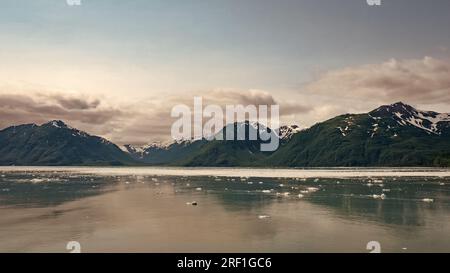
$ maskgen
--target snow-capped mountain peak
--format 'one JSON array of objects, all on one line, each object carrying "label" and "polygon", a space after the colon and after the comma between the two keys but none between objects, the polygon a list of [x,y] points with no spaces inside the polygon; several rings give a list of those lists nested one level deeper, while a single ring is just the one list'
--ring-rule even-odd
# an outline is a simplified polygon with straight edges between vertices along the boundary
[{"label": "snow-capped mountain peak", "polygon": [[444,126],[448,126],[447,122],[450,122],[450,114],[446,113],[439,113],[431,111],[422,111],[401,102],[400,102],[389,105],[382,106],[378,108],[370,113],[372,117],[377,118],[386,117],[390,117],[397,121],[400,126],[414,126],[423,130],[429,133],[436,134],[441,134],[442,129]]},{"label": "snow-capped mountain peak", "polygon": [[50,121],[42,125],[43,126],[50,126],[58,128],[61,128],[72,129],[72,128],[62,121],[60,120],[53,120],[51,121]]},{"label": "snow-capped mountain peak", "polygon": [[297,125],[291,125],[287,126],[281,126],[278,130],[279,133],[278,134],[280,139],[285,140],[292,138],[292,136],[301,131],[301,128]]},{"label": "snow-capped mountain peak", "polygon": [[145,151],[144,150],[142,147],[136,146],[130,144],[126,144],[122,146],[120,146],[120,148],[121,150],[128,153],[133,154],[141,154]]}]

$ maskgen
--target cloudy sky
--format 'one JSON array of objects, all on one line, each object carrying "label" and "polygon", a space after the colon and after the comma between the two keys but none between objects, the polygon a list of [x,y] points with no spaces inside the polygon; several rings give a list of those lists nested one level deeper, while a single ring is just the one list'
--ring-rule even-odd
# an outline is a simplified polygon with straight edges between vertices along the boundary
[{"label": "cloudy sky", "polygon": [[126,143],[141,144],[170,137],[170,108],[179,103],[191,103],[195,95],[204,97],[207,103],[223,104],[280,104],[283,124],[296,124],[305,127],[339,114],[365,112],[383,104],[403,101],[424,109],[450,113],[450,0],[382,0],[381,7],[369,7],[364,0],[149,0],[82,0],[82,6],[68,6],[65,0],[0,0],[0,128],[22,123],[41,123],[53,119],[61,119],[73,126],[108,138],[120,144]]}]

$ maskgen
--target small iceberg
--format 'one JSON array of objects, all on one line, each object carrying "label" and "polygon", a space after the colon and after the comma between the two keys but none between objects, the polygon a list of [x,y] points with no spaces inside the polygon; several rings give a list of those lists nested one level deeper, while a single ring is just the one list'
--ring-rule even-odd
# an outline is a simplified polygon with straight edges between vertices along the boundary
[{"label": "small iceberg", "polygon": [[425,198],[421,200],[424,202],[430,203],[434,202],[434,199],[429,198]]},{"label": "small iceberg", "polygon": [[319,191],[319,188],[313,187],[309,187],[307,188],[308,192],[315,192]]},{"label": "small iceberg", "polygon": [[371,196],[373,197],[371,198],[378,199],[384,200],[386,197],[386,195],[384,194],[378,195],[375,194]]},{"label": "small iceberg", "polygon": [[40,183],[45,181],[46,180],[42,179],[34,178],[36,179],[31,179],[30,182],[33,183]]}]

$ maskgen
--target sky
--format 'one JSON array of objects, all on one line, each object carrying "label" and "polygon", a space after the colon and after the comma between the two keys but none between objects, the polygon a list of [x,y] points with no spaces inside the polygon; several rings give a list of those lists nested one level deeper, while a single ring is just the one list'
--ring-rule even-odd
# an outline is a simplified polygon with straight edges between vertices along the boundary
[{"label": "sky", "polygon": [[22,123],[41,123],[53,119],[61,119],[73,126],[107,138],[119,144],[131,143],[140,145],[170,137],[170,108],[179,103],[191,104],[195,95],[204,97],[207,103],[224,104],[279,104],[281,109],[281,123],[306,127],[340,114],[366,112],[381,105],[402,101],[423,109],[450,113],[450,0],[382,0],[381,6],[368,6],[365,0],[219,0],[81,0],[81,6],[70,6],[63,0],[0,0],[0,128]]}]

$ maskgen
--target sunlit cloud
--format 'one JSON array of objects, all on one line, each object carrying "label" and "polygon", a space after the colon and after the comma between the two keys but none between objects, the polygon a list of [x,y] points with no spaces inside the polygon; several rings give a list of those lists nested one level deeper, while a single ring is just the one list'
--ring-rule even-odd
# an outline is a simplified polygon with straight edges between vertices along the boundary
[{"label": "sunlit cloud", "polygon": [[183,104],[193,107],[194,96],[201,96],[206,104],[219,105],[225,109],[225,105],[269,105],[280,104],[281,116],[306,113],[313,109],[300,103],[279,101],[268,92],[260,90],[244,90],[216,89],[211,91],[193,92],[187,92],[182,95],[154,96],[143,100],[124,99],[121,102],[105,96],[101,97],[90,96],[80,93],[69,94],[62,92],[51,92],[33,91],[23,92],[0,90],[0,128],[26,123],[34,123],[41,124],[53,119],[63,120],[73,126],[93,134],[100,135],[120,144],[128,143],[142,145],[156,140],[163,141],[169,139],[171,126],[175,119],[171,117],[172,106]]}]

